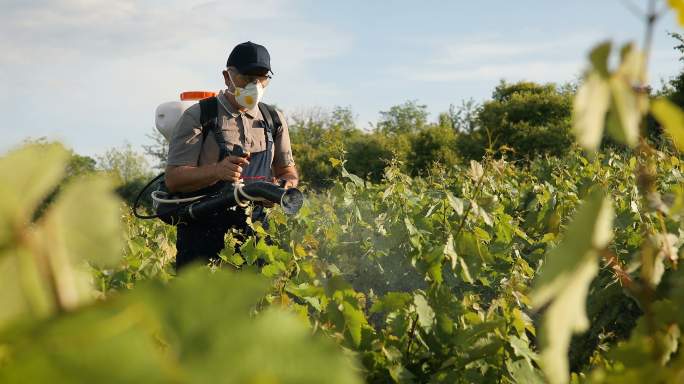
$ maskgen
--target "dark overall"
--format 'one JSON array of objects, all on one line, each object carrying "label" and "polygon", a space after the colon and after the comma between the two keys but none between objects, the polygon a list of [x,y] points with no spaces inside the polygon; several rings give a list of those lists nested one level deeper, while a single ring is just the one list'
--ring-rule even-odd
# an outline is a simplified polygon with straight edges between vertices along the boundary
[{"label": "dark overall", "polygon": [[[217,259],[218,255],[225,246],[224,237],[230,228],[235,228],[241,232],[240,241],[253,233],[246,221],[246,214],[244,209],[236,206],[222,212],[218,212],[210,218],[199,222],[177,224],[176,259],[176,270],[194,261],[206,263],[211,259]],[[273,176],[271,166],[273,139],[272,131],[281,123],[274,108],[259,102],[259,108],[265,121],[264,132],[266,139],[266,151],[250,153],[249,164],[243,168],[242,177],[244,184],[256,180],[271,181]],[[200,101],[203,139],[209,132],[213,132],[220,150],[219,162],[229,154],[226,142],[218,122],[218,106],[217,101],[215,97]],[[256,206],[251,220],[266,223],[264,210],[262,206]]]}]

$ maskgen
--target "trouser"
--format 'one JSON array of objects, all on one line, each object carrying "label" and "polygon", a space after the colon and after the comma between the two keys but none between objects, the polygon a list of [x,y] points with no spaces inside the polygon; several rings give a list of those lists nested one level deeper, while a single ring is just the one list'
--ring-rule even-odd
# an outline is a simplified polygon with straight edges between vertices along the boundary
[{"label": "trouser", "polygon": [[[177,233],[176,248],[177,250],[175,266],[177,271],[189,264],[195,262],[206,264],[212,259],[218,259],[220,253],[225,246],[224,236],[231,228],[235,228],[240,232],[236,237],[241,243],[249,236],[253,235],[253,231],[246,222],[246,218],[244,210],[238,208],[237,210],[229,210],[225,211],[220,214],[202,221],[187,224],[183,223],[177,225]],[[254,219],[263,219],[263,214],[260,209]],[[239,246],[236,246],[235,252],[239,252]]]}]

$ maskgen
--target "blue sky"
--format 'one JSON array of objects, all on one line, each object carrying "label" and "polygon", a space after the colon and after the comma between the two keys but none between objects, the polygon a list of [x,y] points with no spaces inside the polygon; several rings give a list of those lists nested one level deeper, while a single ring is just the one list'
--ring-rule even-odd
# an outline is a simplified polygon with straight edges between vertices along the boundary
[{"label": "blue sky", "polygon": [[[642,41],[643,24],[623,5],[631,1],[606,0],[580,1],[420,1],[207,0],[61,0],[3,1],[0,21],[0,111],[2,115],[0,151],[4,152],[28,137],[45,137],[61,140],[81,154],[96,155],[127,141],[137,148],[151,141],[146,137],[154,128],[154,108],[163,101],[175,100],[182,90],[218,90],[223,86],[220,72],[234,44],[251,39],[270,49],[275,77],[266,92],[265,101],[276,104],[290,115],[325,111],[337,105],[351,107],[361,128],[377,120],[378,112],[413,98],[428,106],[431,119],[464,99],[486,100],[500,79],[563,82],[577,79],[585,65],[587,51],[595,44],[609,38],[619,44],[632,40]],[[656,87],[681,69],[668,31],[679,31],[670,13],[661,19],[656,31],[650,72],[651,82]],[[633,4],[644,7],[646,1],[632,0]]]}]

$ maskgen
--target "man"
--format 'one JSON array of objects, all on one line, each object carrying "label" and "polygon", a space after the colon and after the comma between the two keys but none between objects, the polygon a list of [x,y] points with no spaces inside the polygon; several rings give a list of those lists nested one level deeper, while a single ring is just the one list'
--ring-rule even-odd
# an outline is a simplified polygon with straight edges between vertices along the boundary
[{"label": "man", "polygon": [[[170,193],[193,192],[213,186],[222,181],[229,182],[251,179],[281,180],[285,188],[298,186],[298,175],[292,155],[287,124],[282,112],[276,111],[281,124],[270,132],[267,128],[268,116],[264,117],[258,103],[271,78],[270,56],[265,47],[251,42],[246,42],[236,46],[229,55],[223,75],[226,89],[220,92],[216,98],[217,117],[215,121],[229,151],[238,145],[251,155],[247,157],[229,156],[219,161],[219,138],[202,131],[200,103],[189,107],[179,120],[170,143],[166,171],[165,182]],[[216,217],[197,223],[182,223],[177,225],[177,246],[176,269],[180,268],[192,261],[207,262],[218,255],[224,247],[224,235],[232,227],[249,233],[244,209],[238,209],[217,213]]]}]

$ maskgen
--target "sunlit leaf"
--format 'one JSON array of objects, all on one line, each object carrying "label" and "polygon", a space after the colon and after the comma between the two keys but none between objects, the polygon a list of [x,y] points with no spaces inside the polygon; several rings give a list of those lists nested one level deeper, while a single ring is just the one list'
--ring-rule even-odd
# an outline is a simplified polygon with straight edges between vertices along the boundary
[{"label": "sunlit leaf", "polygon": [[446,259],[450,261],[452,270],[456,271],[458,256],[455,250],[453,235],[450,234],[444,247],[443,252]]},{"label": "sunlit leaf", "polygon": [[[24,333],[0,334],[0,341],[12,343],[12,363],[0,369],[0,383],[77,382],[118,383],[128,382],[163,383],[322,383],[355,384],[361,382],[352,359],[342,354],[339,348],[330,340],[314,336],[294,315],[271,309],[253,318],[249,311],[266,291],[266,282],[246,273],[234,274],[223,271],[211,273],[202,267],[186,271],[167,287],[155,281],[105,304],[83,308],[70,316],[37,324]],[[117,362],[116,369],[112,369],[112,360]]]},{"label": "sunlit leaf", "polygon": [[684,112],[677,106],[675,104],[664,98],[659,98],[652,103],[651,108],[653,115],[664,128],[665,132],[669,135],[677,149],[681,152],[684,152]]},{"label": "sunlit leaf", "polygon": [[590,53],[589,57],[594,69],[603,77],[605,78],[609,77],[610,74],[608,66],[608,58],[611,52],[612,44],[609,40],[594,47]]},{"label": "sunlit leaf", "polygon": [[536,362],[538,358],[537,354],[531,350],[528,342],[516,336],[509,336],[509,343],[513,349],[515,354],[520,357],[524,358],[531,366],[532,362]]},{"label": "sunlit leaf", "polygon": [[389,292],[384,296],[375,302],[370,309],[371,313],[388,312],[392,312],[397,310],[404,309],[410,304],[412,300],[412,296],[408,293],[404,292]]},{"label": "sunlit leaf", "polygon": [[507,360],[506,365],[509,372],[513,378],[515,383],[520,384],[542,384],[545,382],[537,370],[534,369],[529,363],[524,360],[518,360],[514,362],[508,361]]},{"label": "sunlit leaf", "polygon": [[344,317],[345,323],[345,327],[349,333],[353,341],[355,346],[359,346],[361,342],[362,328],[366,323],[366,319],[363,311],[357,308],[352,304],[346,301],[341,304],[342,308],[341,310]]},{"label": "sunlit leaf", "polygon": [[611,96],[611,111],[614,117],[608,131],[615,139],[632,147],[636,145],[639,135],[639,127],[642,119],[648,108],[648,95],[636,91],[635,87],[646,82],[645,67],[645,59],[642,53],[635,45],[630,43],[625,45],[621,51],[621,64],[610,79]]},{"label": "sunlit leaf", "polygon": [[612,237],[613,208],[609,199],[605,197],[603,191],[597,189],[589,196],[576,213],[560,245],[549,252],[534,285],[531,297],[534,306],[538,308],[550,302],[549,306],[545,311],[540,334],[541,340],[541,365],[551,383],[566,383],[569,376],[567,351],[572,334],[586,330],[589,325],[585,309],[585,301],[589,285],[598,271],[598,251],[606,247]]},{"label": "sunlit leaf", "polygon": [[91,177],[83,180],[78,180],[68,185],[60,195],[45,219],[46,231],[58,236],[55,244],[63,244],[72,262],[86,260],[100,267],[111,266],[119,260],[122,246],[122,229],[119,217],[120,211],[120,201],[113,191],[114,185],[112,181],[103,177]]},{"label": "sunlit leaf", "polygon": [[641,96],[637,95],[630,84],[626,82],[624,78],[614,77],[610,79],[611,99],[611,110],[615,117],[611,124],[608,125],[608,131],[613,138],[632,147],[636,145],[639,134],[639,125],[642,118],[642,114],[640,110],[640,100]]},{"label": "sunlit leaf", "polygon": [[15,220],[23,221],[22,225],[30,220],[35,210],[42,201],[55,187],[64,174],[68,156],[68,152],[59,144],[48,144],[44,145],[33,145],[11,152],[0,159],[0,174],[4,175],[0,186],[0,245],[6,242],[11,234],[9,224]]},{"label": "sunlit leaf", "polygon": [[414,303],[418,316],[418,320],[422,328],[429,329],[432,327],[435,317],[435,313],[433,309],[432,309],[424,296],[420,294],[416,294],[414,297]]},{"label": "sunlit leaf", "polygon": [[470,171],[469,175],[474,181],[478,181],[483,177],[484,171],[482,164],[476,161],[472,160],[470,162]]},{"label": "sunlit leaf", "polygon": [[450,205],[458,215],[462,215],[464,210],[464,204],[462,199],[455,197],[452,193],[447,191],[446,195],[449,203]]},{"label": "sunlit leaf", "polygon": [[574,99],[573,116],[573,131],[578,143],[587,150],[592,152],[597,150],[602,138],[606,113],[607,113],[610,100],[610,90],[609,83],[596,72],[591,72],[579,89]]},{"label": "sunlit leaf", "polygon": [[362,188],[366,185],[362,179],[356,175],[351,173],[346,170],[346,168],[342,167],[342,176],[347,178],[353,182],[357,187]]},{"label": "sunlit leaf", "polygon": [[668,0],[668,5],[675,11],[677,15],[677,19],[680,26],[684,26],[684,1],[680,0]]}]

